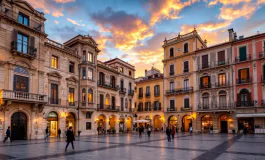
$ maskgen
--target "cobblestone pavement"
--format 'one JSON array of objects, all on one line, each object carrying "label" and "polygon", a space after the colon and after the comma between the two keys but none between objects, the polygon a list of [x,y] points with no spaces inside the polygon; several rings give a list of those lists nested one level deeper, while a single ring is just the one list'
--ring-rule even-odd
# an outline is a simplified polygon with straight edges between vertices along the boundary
[{"label": "cobblestone pavement", "polygon": [[183,133],[182,134],[178,133],[173,141],[168,142],[164,133],[153,133],[149,139],[146,135],[140,138],[135,134],[127,134],[100,136],[92,136],[76,138],[74,151],[70,144],[67,153],[64,150],[66,144],[65,139],[61,138],[61,139],[54,138],[47,141],[41,140],[18,141],[2,143],[0,143],[0,160],[11,159],[36,160],[43,159],[58,160],[62,159],[81,160],[86,160],[90,159],[95,160],[152,160],[210,160],[214,159],[219,160],[265,160],[265,135],[249,135],[245,136],[228,134],[216,134],[212,135],[204,134],[195,134],[191,135]]}]

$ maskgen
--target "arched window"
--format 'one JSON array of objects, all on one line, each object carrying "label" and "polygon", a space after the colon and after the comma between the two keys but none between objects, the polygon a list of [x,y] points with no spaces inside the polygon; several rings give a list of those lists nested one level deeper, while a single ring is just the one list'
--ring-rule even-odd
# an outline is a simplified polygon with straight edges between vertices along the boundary
[{"label": "arched window", "polygon": [[90,88],[88,91],[88,103],[93,103],[93,90]]},{"label": "arched window", "polygon": [[226,92],[222,90],[222,91],[219,92],[219,107],[222,108],[226,108],[227,106],[227,105],[226,101],[227,103],[226,98]]},{"label": "arched window", "polygon": [[184,53],[185,53],[189,52],[188,47],[188,43],[185,43],[184,46]]},{"label": "arched window", "polygon": [[174,55],[174,48],[170,48],[170,57],[173,57]]},{"label": "arched window", "polygon": [[85,102],[86,100],[86,89],[84,87],[82,90],[82,102]]},{"label": "arched window", "polygon": [[242,89],[238,95],[237,99],[238,103],[238,105],[237,103],[238,107],[247,106],[252,106],[251,97],[251,93],[246,89]]},{"label": "arched window", "polygon": [[203,106],[202,105],[203,109],[209,109],[209,93],[204,93],[202,96],[202,104]]}]

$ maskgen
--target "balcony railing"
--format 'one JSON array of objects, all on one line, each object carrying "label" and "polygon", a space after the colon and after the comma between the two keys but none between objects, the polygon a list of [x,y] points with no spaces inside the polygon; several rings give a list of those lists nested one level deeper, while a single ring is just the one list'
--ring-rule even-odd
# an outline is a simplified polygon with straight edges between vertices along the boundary
[{"label": "balcony railing", "polygon": [[252,60],[252,58],[250,54],[249,54],[245,57],[247,58],[240,58],[240,56],[236,57],[235,58],[235,63],[238,63],[246,61]]},{"label": "balcony railing", "polygon": [[61,99],[57,98],[49,97],[49,104],[56,105],[61,105]]},{"label": "balcony railing", "polygon": [[225,65],[229,65],[229,59],[224,59],[226,60],[220,60],[216,61],[215,66],[216,67]]},{"label": "balcony railing", "polygon": [[153,109],[155,111],[161,111],[161,106],[154,106]]},{"label": "balcony railing", "polygon": [[236,105],[237,108],[250,107],[254,107],[254,101],[238,101],[237,100]]},{"label": "balcony railing", "polygon": [[242,84],[251,83],[252,81],[252,77],[249,77],[245,79],[238,79],[236,80],[236,84]]},{"label": "balcony railing", "polygon": [[71,102],[67,100],[66,102],[68,105],[69,106],[77,106],[78,102],[76,101]]},{"label": "balcony railing", "polygon": [[265,58],[265,48],[264,46],[264,50],[260,52],[259,53],[259,58]]},{"label": "balcony railing", "polygon": [[223,81],[225,82],[216,82],[215,84],[215,88],[218,88],[225,87],[229,86],[229,82]]},{"label": "balcony railing", "polygon": [[207,84],[200,84],[199,87],[201,89],[207,89],[211,88],[211,84],[209,83]]},{"label": "balcony railing", "polygon": [[14,41],[12,41],[11,44],[11,52],[17,54],[21,56],[28,57],[32,59],[36,58],[36,54],[37,50],[36,48],[28,45],[29,44],[24,44],[20,42]]},{"label": "balcony railing", "polygon": [[126,88],[120,88],[119,91],[120,94],[126,94]]},{"label": "balcony railing", "polygon": [[149,106],[150,107],[146,107],[145,106],[144,111],[152,111],[151,107]]},{"label": "balcony railing", "polygon": [[174,107],[169,107],[168,109],[167,107],[167,112],[176,112],[178,110]]},{"label": "balcony railing", "polygon": [[138,95],[138,98],[143,98],[143,94],[142,93]]},{"label": "balcony railing", "polygon": [[104,105],[98,104],[97,106],[97,110],[100,111],[114,111],[118,112],[119,110],[119,106],[109,105]]},{"label": "balcony railing", "polygon": [[154,96],[156,97],[160,96],[160,92],[154,92]]},{"label": "balcony railing", "polygon": [[188,73],[189,71],[189,69],[185,69],[184,68],[183,73]]},{"label": "balcony railing", "polygon": [[16,91],[8,90],[2,89],[4,90],[0,90],[1,93],[2,91],[2,99],[7,99],[8,101],[8,99],[16,101],[24,101],[31,102],[42,103],[46,103],[48,102],[48,98],[47,95],[36,94],[32,93]]},{"label": "balcony railing", "polygon": [[191,111],[192,109],[192,107],[190,106],[184,106],[186,107],[181,107],[181,111]]},{"label": "balcony railing", "polygon": [[170,76],[175,74],[173,73],[175,72],[170,72],[169,74]]},{"label": "balcony railing", "polygon": [[9,18],[10,18],[16,22],[21,24],[25,26],[40,32],[45,32],[44,29],[44,25],[43,25],[39,22],[36,21],[29,18],[28,26],[27,24],[23,24],[18,21],[18,15],[19,15],[18,13],[6,8],[3,8],[3,6],[0,6],[0,13],[5,16]]},{"label": "balcony railing", "polygon": [[176,89],[166,90],[166,95],[168,95],[181,94],[186,93],[193,92],[193,87],[183,87],[185,88],[180,88]]},{"label": "balcony railing", "polygon": [[199,104],[198,106],[198,110],[229,110],[234,109],[234,107],[233,103],[229,104],[230,103],[216,103],[214,104],[206,104],[202,105],[204,104]]},{"label": "balcony railing", "polygon": [[128,91],[128,95],[133,96],[134,96],[134,90],[129,89]]},{"label": "balcony railing", "polygon": [[119,86],[117,85],[112,84],[100,81],[98,81],[98,86],[105,88],[114,90],[118,90],[119,88]]},{"label": "balcony railing", "polygon": [[215,67],[214,66],[213,64],[209,62],[210,63],[203,64],[199,64],[198,66],[198,70],[206,69],[211,68]]},{"label": "balcony railing", "polygon": [[146,97],[150,97],[151,95],[150,91],[149,93],[148,91],[145,95]]}]

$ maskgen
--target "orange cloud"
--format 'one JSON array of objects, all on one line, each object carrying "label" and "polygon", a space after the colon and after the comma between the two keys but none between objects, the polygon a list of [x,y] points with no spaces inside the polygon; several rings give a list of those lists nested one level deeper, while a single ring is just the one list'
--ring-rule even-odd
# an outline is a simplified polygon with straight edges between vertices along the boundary
[{"label": "orange cloud", "polygon": [[244,18],[249,19],[253,14],[256,10],[256,6],[251,4],[247,4],[243,5],[241,8],[231,7],[230,8],[224,7],[220,8],[221,13],[220,11],[219,19],[229,20],[232,21],[236,19],[242,17],[246,17]]},{"label": "orange cloud", "polygon": [[53,0],[57,3],[63,3],[63,4],[71,2],[75,2],[75,0]]},{"label": "orange cloud", "polygon": [[27,0],[28,3],[31,4],[34,8],[43,9],[44,12],[46,13],[50,13],[50,11],[49,4],[44,0],[37,0],[39,1],[33,0]]},{"label": "orange cloud", "polygon": [[64,14],[63,13],[59,11],[56,11],[52,13],[52,16],[57,17],[63,16]]},{"label": "orange cloud", "polygon": [[258,4],[262,4],[265,3],[265,0],[258,0]]},{"label": "orange cloud", "polygon": [[150,22],[151,26],[158,22],[162,19],[176,19],[181,18],[179,15],[180,11],[184,8],[193,4],[194,3],[200,1],[198,0],[189,0],[185,2],[181,2],[181,0],[173,0],[157,1],[153,0],[155,1],[150,1],[149,4],[150,8],[149,9],[151,13]]},{"label": "orange cloud", "polygon": [[248,3],[252,1],[253,0],[212,0],[214,1],[210,1],[208,5],[211,6],[216,5],[218,2],[224,5],[236,5],[240,3]]}]

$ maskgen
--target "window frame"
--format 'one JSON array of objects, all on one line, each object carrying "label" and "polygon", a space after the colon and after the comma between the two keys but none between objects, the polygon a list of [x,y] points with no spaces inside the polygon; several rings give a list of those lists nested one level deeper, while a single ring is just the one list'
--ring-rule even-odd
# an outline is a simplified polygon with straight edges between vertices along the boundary
[{"label": "window frame", "polygon": [[[92,122],[86,122],[86,130],[92,130]],[[88,125],[89,124],[91,125]]]},{"label": "window frame", "polygon": [[[30,17],[27,15],[21,12],[19,12],[18,15],[18,21],[19,23],[29,27],[30,25]],[[22,22],[19,21],[20,15],[22,18]],[[26,25],[25,23],[25,19],[27,19],[28,23]]]},{"label": "window frame", "polygon": [[[75,73],[75,63],[71,61],[69,61],[69,73]],[[71,65],[72,67],[72,72],[71,69]]]},{"label": "window frame", "polygon": [[[56,69],[60,68],[59,67],[59,57],[55,55],[52,55],[51,58],[51,68]],[[54,65],[53,62],[53,61],[56,62],[56,66],[52,66]]]}]

